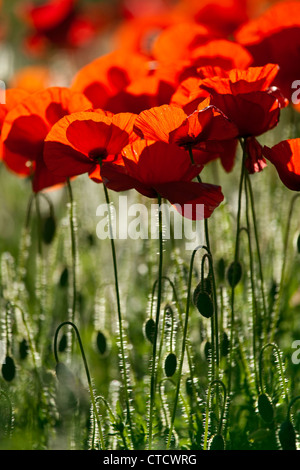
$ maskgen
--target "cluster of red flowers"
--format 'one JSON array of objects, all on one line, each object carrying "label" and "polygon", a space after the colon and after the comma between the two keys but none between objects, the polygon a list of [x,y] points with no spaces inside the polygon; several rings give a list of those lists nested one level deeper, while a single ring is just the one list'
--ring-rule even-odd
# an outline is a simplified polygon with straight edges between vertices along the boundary
[{"label": "cluster of red flowers", "polygon": [[[187,204],[204,204],[207,218],[222,201],[223,195],[220,187],[201,181],[199,175],[206,164],[219,158],[224,169],[229,173],[234,165],[238,140],[245,139],[247,155],[245,164],[249,173],[261,171],[269,161],[274,164],[283,183],[292,190],[300,190],[299,139],[282,142],[271,149],[260,144],[256,138],[275,127],[279,121],[281,109],[291,104],[292,82],[300,77],[299,55],[300,37],[300,4],[296,2],[279,2],[253,21],[238,13],[247,2],[237,1],[223,1],[217,13],[213,16],[205,13],[217,11],[214,2],[203,2],[193,18],[182,15],[187,2],[182,0],[172,11],[141,18],[130,18],[131,34],[126,36],[126,25],[119,29],[118,36],[128,39],[115,50],[94,60],[79,71],[69,88],[52,87],[33,93],[15,89],[8,90],[6,104],[0,107],[1,151],[3,161],[8,168],[20,175],[31,177],[34,192],[63,183],[69,178],[85,173],[95,182],[101,182],[115,191],[134,189],[150,198],[160,196],[181,207]],[[190,217],[198,218],[194,210]]]}]

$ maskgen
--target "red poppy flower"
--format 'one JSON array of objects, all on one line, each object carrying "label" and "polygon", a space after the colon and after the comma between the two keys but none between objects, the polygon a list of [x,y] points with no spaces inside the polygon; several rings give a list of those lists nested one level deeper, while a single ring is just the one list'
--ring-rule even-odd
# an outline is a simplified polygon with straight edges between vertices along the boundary
[{"label": "red poppy flower", "polygon": [[272,163],[275,167],[281,180],[286,187],[294,191],[300,191],[300,138],[282,141],[271,148],[264,145],[263,152],[264,157]]},{"label": "red poppy flower", "polygon": [[52,87],[45,90],[31,94],[9,112],[5,118],[2,130],[3,150],[3,159],[8,168],[20,174],[27,175],[33,175],[32,185],[34,193],[46,188],[64,182],[65,179],[56,177],[46,168],[43,158],[43,154],[44,140],[54,123],[66,115],[79,110],[83,110],[91,107],[91,104],[84,95],[72,92],[68,88]]},{"label": "red poppy flower", "polygon": [[103,166],[102,173],[103,180],[108,188],[118,191],[122,191],[133,188],[145,196],[151,198],[157,198],[158,194],[169,201],[186,217],[193,219],[200,219],[202,214],[198,209],[200,204],[204,204],[204,218],[209,217],[213,211],[224,199],[220,187],[208,184],[193,182],[193,180],[201,170],[203,166],[192,165],[187,157],[186,152],[175,144],[170,144],[160,141],[138,140],[123,149],[122,154],[124,165],[109,163]]},{"label": "red poppy flower", "polygon": [[140,16],[123,20],[114,33],[114,43],[117,49],[127,50],[134,53],[141,53],[151,57],[151,52],[153,43],[160,33],[168,27],[183,20],[182,19],[182,15],[174,14],[169,8],[167,11],[159,13]]},{"label": "red poppy flower", "polygon": [[53,77],[51,74],[50,68],[46,66],[35,65],[31,65],[22,68],[16,71],[10,80],[10,84],[11,88],[17,88],[25,90],[30,93],[36,92],[52,86],[53,82]]},{"label": "red poppy flower", "polygon": [[99,183],[102,181],[101,174],[101,166],[107,162],[117,159],[123,148],[129,143],[138,138],[133,132],[134,121],[136,116],[130,113],[122,113],[114,115],[100,111],[91,111],[74,113],[63,118],[54,125],[45,140],[44,151],[44,159],[49,170],[55,175],[59,177],[70,177],[86,173],[88,173],[90,178]]},{"label": "red poppy flower", "polygon": [[244,25],[236,32],[235,37],[237,41],[249,50],[253,57],[255,66],[262,66],[269,62],[277,63],[280,67],[279,72],[273,84],[280,88],[286,98],[290,100],[292,91],[292,82],[300,77],[299,55],[300,43],[300,3],[297,1],[283,1],[274,5],[257,18],[253,19]]},{"label": "red poppy flower", "polygon": [[135,130],[141,137],[151,140],[161,140],[171,143],[175,143],[184,148],[191,146],[197,148],[209,141],[220,141],[235,138],[237,135],[237,127],[225,117],[220,111],[210,104],[209,98],[198,104],[197,110],[189,116],[180,108],[170,105],[165,105],[147,110],[140,113],[135,122]]},{"label": "red poppy flower", "polygon": [[[134,128],[137,134],[146,139],[151,140],[160,140],[171,143],[175,143],[179,146],[186,149],[190,148],[194,148],[194,160],[198,163],[203,164],[221,156],[223,161],[224,147],[223,142],[229,140],[234,139],[238,133],[236,126],[231,122],[218,110],[209,104],[209,98],[201,103],[196,111],[188,117],[182,109],[174,106],[168,105],[157,107],[144,111],[137,117]],[[232,167],[235,154],[233,153],[229,163],[227,153],[226,158],[225,166],[231,169]]]},{"label": "red poppy flower", "polygon": [[1,103],[0,108],[0,130],[2,130],[3,124],[7,114],[12,109],[19,103],[29,95],[29,94],[30,93],[25,90],[17,88],[10,88],[12,89],[7,89],[5,93],[5,103]]},{"label": "red poppy flower", "polygon": [[192,114],[197,108],[199,104],[205,99],[210,96],[206,90],[199,88],[199,77],[192,76],[186,79],[181,82],[172,96],[170,100],[170,104],[180,107],[184,110],[187,115]]},{"label": "red poppy flower", "polygon": [[[192,52],[197,47],[204,44],[213,37],[209,30],[205,27],[190,21],[188,22],[183,22],[173,25],[166,29],[158,36],[153,45],[152,52],[154,59],[161,63],[175,63],[178,61],[189,59]],[[177,47],[173,47],[175,43]]]},{"label": "red poppy flower", "polygon": [[224,37],[228,37],[236,30],[238,26],[244,23],[248,19],[247,0],[181,0],[178,7],[182,12],[189,11],[191,16],[198,22],[210,28],[214,33],[216,35]]},{"label": "red poppy flower", "polygon": [[176,88],[172,77],[158,69],[150,75],[140,77],[133,81],[121,91],[107,101],[106,108],[110,110],[114,113],[129,112],[137,114],[144,110],[170,102],[170,100]]},{"label": "red poppy flower", "polygon": [[216,1],[208,0],[202,0],[202,2],[198,3],[198,11],[195,17],[196,21],[198,21],[202,24],[206,25],[216,33],[226,37],[230,36],[236,29],[248,19],[247,4],[247,0],[221,0]]},{"label": "red poppy flower", "polygon": [[[6,90],[5,95],[5,103],[1,104],[0,107],[0,137],[2,133],[2,129],[4,121],[9,111],[14,108],[17,104],[27,97],[29,93],[27,91],[20,89],[15,89],[14,88]],[[3,155],[3,150],[2,137],[0,140],[0,158],[2,161]]]},{"label": "red poppy flower", "polygon": [[[178,60],[171,62],[166,57],[163,61],[159,63],[158,68],[164,70],[165,74],[169,74],[169,78],[173,78],[174,85],[179,88],[183,82],[183,88],[190,89],[193,82],[188,80],[192,77],[199,78],[198,70],[200,67],[209,66],[219,67],[225,70],[230,70],[234,68],[245,69],[251,65],[253,59],[249,52],[242,46],[231,41],[218,39],[216,40],[210,40],[204,44],[197,47],[187,52],[185,59]],[[187,87],[185,84],[186,79],[187,81]]]},{"label": "red poppy flower", "polygon": [[103,18],[98,22],[97,15],[104,12],[97,12],[93,16],[87,8],[79,8],[77,0],[48,0],[40,5],[33,5],[30,1],[20,8],[23,20],[28,23],[31,30],[25,42],[28,51],[35,53],[45,53],[48,49],[50,45],[68,47],[78,47],[88,43],[94,37],[98,29],[98,24],[103,22]]},{"label": "red poppy flower", "polygon": [[141,54],[137,54],[126,51],[118,50],[96,59],[84,67],[76,74],[71,87],[72,90],[83,93],[91,102],[94,108],[109,109],[109,100],[127,87],[132,81],[150,74],[149,58]]},{"label": "red poppy flower", "polygon": [[253,63],[253,58],[247,49],[235,42],[224,39],[214,39],[194,49],[190,55],[191,60],[193,63],[194,67],[213,66],[218,66],[225,70],[230,70],[236,68],[244,70],[248,68]]},{"label": "red poppy flower", "polygon": [[64,44],[66,32],[72,22],[75,11],[75,5],[78,0],[49,0],[40,5],[35,5],[29,2],[22,6],[21,11],[23,18],[30,26],[32,30],[27,39],[27,43],[28,45],[32,44],[33,38],[35,43],[38,41],[43,41],[45,45],[44,49],[45,51],[47,47],[46,43],[49,42],[56,44]]},{"label": "red poppy flower", "polygon": [[205,77],[200,81],[199,86],[211,94],[211,103],[224,112],[225,115],[236,124],[239,130],[239,136],[243,137],[260,135],[273,128],[277,125],[279,120],[282,101],[278,99],[277,91],[269,87],[278,73],[278,66],[273,64],[268,64],[263,67],[251,67],[244,71],[238,69],[234,69],[228,72],[206,67],[199,69],[199,73]]}]

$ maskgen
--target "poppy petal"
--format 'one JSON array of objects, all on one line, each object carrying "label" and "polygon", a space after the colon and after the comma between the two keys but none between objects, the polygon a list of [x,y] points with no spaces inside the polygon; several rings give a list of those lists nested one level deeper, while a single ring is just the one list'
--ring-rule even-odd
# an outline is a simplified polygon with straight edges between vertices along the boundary
[{"label": "poppy petal", "polygon": [[272,163],[275,167],[281,180],[286,187],[294,191],[300,191],[300,140],[300,138],[283,141],[270,148],[264,145],[263,152],[264,157]]},{"label": "poppy petal", "polygon": [[175,106],[163,105],[163,106],[151,108],[140,113],[135,122],[135,132],[141,137],[147,140],[160,140],[168,143],[170,133],[182,125],[182,124],[187,117],[183,110]]},{"label": "poppy petal", "polygon": [[156,191],[163,197],[170,201],[183,216],[193,220],[201,220],[204,218],[209,218],[213,212],[220,204],[224,198],[220,187],[213,185],[204,183],[179,181],[155,186]]}]

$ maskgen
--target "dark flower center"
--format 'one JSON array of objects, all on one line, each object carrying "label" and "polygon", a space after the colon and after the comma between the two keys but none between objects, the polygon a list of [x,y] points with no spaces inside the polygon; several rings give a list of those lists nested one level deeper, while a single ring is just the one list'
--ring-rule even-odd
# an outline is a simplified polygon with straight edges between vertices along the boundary
[{"label": "dark flower center", "polygon": [[106,149],[104,148],[95,148],[89,152],[89,158],[94,161],[98,163],[107,158],[108,154]]}]

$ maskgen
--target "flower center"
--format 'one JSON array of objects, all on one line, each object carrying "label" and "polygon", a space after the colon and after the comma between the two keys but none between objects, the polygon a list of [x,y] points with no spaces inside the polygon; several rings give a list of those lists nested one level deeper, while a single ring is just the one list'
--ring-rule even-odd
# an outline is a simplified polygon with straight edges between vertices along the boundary
[{"label": "flower center", "polygon": [[89,158],[94,161],[98,163],[106,158],[107,158],[108,154],[106,149],[104,148],[95,148],[89,152]]}]

